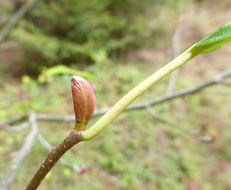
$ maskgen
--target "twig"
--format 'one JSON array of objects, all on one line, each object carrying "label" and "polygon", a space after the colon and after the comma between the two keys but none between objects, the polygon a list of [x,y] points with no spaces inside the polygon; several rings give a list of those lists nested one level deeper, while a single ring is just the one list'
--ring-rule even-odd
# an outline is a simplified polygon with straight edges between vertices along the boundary
[{"label": "twig", "polygon": [[0,123],[0,129],[2,127],[4,129],[11,131],[20,131],[29,127],[29,125],[30,127],[29,122],[24,122],[26,123],[23,123],[17,126],[12,126],[5,124]]},{"label": "twig", "polygon": [[9,119],[8,120],[3,122],[4,124],[9,125],[13,125],[14,124],[28,119],[29,118],[25,115],[21,115],[23,116],[19,116]]},{"label": "twig", "polygon": [[[71,164],[66,161],[62,158],[60,158],[60,164],[64,166],[69,168],[75,172],[79,173],[81,172],[81,168],[78,166],[74,164]],[[48,141],[41,135],[41,133],[38,134],[38,139],[41,144],[48,150],[50,151],[52,148],[52,147]]]},{"label": "twig", "polygon": [[147,106],[147,110],[153,118],[165,124],[167,124],[167,126],[171,126],[183,132],[193,136],[197,138],[199,140],[203,142],[208,143],[212,142],[214,139],[212,137],[208,136],[204,136],[200,135],[200,132],[199,131],[186,129],[180,127],[175,123],[164,118],[155,113],[153,109],[149,106]]},{"label": "twig", "polygon": [[31,131],[26,138],[23,145],[18,152],[16,152],[14,157],[11,161],[10,164],[10,168],[8,173],[3,175],[6,176],[0,182],[0,190],[7,190],[14,180],[15,177],[17,172],[21,165],[21,164],[25,158],[30,152],[33,146],[34,142],[35,139],[38,133],[38,128],[36,120],[36,116],[34,112],[30,112],[29,122],[30,122],[32,129]]},{"label": "twig", "polygon": [[24,15],[31,9],[36,2],[38,0],[31,0],[29,1],[23,5],[21,7],[11,18],[6,26],[5,26],[0,34],[0,43],[2,43],[9,34],[13,28]]},{"label": "twig", "polygon": [[60,116],[49,114],[51,115],[43,114],[37,114],[38,120],[51,121],[56,121],[67,122],[71,122],[75,121],[75,116],[73,115],[64,115]]},{"label": "twig", "polygon": [[41,166],[35,174],[32,179],[28,185],[25,189],[26,190],[35,190],[39,185],[46,175],[51,169],[54,165],[60,158],[63,154],[73,146],[81,141],[81,133],[80,131],[72,130],[68,136],[60,143],[52,149],[49,153],[47,157],[43,162]]}]

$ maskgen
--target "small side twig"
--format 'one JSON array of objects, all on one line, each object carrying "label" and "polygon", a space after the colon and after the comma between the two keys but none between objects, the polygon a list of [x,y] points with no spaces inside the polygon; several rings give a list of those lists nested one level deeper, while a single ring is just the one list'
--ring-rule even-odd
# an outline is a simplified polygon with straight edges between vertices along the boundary
[{"label": "small side twig", "polygon": [[20,167],[21,164],[25,158],[30,152],[33,146],[34,142],[35,139],[38,133],[38,128],[36,120],[36,116],[34,112],[30,112],[29,122],[31,125],[32,129],[28,136],[26,138],[23,145],[17,153],[16,151],[14,158],[11,160],[10,165],[9,171],[5,176],[0,182],[0,190],[7,190],[14,180],[17,172]]},{"label": "small side twig", "polygon": [[3,122],[5,125],[14,125],[16,123],[26,120],[28,120],[28,117],[25,115],[21,115],[23,116],[17,116],[13,118],[9,119],[8,120]]},{"label": "small side twig", "polygon": [[0,123],[0,128],[1,128],[11,131],[20,131],[29,127],[29,125],[30,127],[29,122],[25,122],[21,124],[16,126],[11,126],[6,124]]},{"label": "small side twig", "polygon": [[67,122],[71,122],[75,121],[75,116],[73,115],[64,115],[60,116],[49,114],[51,115],[43,114],[37,114],[39,120],[50,121],[54,121]]}]

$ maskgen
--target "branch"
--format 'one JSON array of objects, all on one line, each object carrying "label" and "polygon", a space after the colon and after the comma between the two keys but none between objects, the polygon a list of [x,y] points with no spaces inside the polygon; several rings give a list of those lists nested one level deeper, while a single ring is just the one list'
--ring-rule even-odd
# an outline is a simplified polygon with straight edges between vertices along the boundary
[{"label": "branch", "polygon": [[9,34],[13,28],[19,21],[33,6],[36,2],[38,0],[31,0],[29,1],[23,5],[21,7],[11,18],[6,26],[5,26],[0,34],[0,43],[2,43]]},{"label": "branch", "polygon": [[8,173],[4,174],[5,178],[0,181],[0,190],[7,190],[14,180],[17,172],[26,156],[29,154],[33,146],[34,142],[35,139],[38,133],[38,128],[36,120],[36,116],[34,112],[30,112],[29,122],[30,122],[32,129],[31,131],[26,138],[23,145],[22,146],[18,152],[16,152],[14,158],[11,160]]},{"label": "branch", "polygon": [[23,123],[19,125],[15,126],[11,126],[6,124],[0,123],[0,128],[1,128],[11,131],[20,131],[29,127],[29,125],[30,127],[29,122],[24,122],[26,123]]},{"label": "branch", "polygon": [[37,114],[38,121],[39,120],[49,121],[53,121],[68,122],[74,122],[75,120],[75,116],[73,115],[63,115],[61,116],[60,114],[60,116],[49,114],[50,115],[44,114]]},{"label": "branch", "polygon": [[28,120],[28,117],[25,115],[21,115],[23,116],[18,116],[10,119],[4,122],[3,123],[7,125],[12,125],[19,122],[26,120]]}]

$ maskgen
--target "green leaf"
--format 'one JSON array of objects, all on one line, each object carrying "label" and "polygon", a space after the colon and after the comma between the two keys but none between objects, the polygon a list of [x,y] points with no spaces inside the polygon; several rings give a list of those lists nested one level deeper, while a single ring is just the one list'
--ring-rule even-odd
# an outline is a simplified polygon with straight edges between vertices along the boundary
[{"label": "green leaf", "polygon": [[82,71],[75,69],[67,67],[69,66],[63,65],[57,65],[52,67],[51,67],[42,71],[38,78],[38,81],[42,83],[46,81],[48,81],[52,78],[51,77],[61,74],[78,75],[83,77],[87,79],[89,79],[93,77],[93,75],[87,72]]},{"label": "green leaf", "polygon": [[68,168],[63,168],[62,171],[63,175],[67,177],[70,177],[72,173],[70,169]]},{"label": "green leaf", "polygon": [[225,24],[211,33],[209,34],[204,38],[195,44],[193,51],[195,51],[199,54],[202,53],[207,53],[215,50],[219,48],[225,44],[231,41],[231,21],[229,21],[229,22]]}]

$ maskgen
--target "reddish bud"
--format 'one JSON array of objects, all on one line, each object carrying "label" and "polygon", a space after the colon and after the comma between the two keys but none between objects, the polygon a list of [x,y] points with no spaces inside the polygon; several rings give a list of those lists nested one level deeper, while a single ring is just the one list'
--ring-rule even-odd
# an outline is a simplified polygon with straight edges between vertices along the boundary
[{"label": "reddish bud", "polygon": [[82,166],[81,167],[81,173],[85,173],[88,169],[88,167],[84,165]]},{"label": "reddish bud", "polygon": [[93,114],[94,110],[95,102],[95,98],[94,91],[92,87],[89,82],[85,79],[79,76],[73,76],[72,79],[72,94],[74,106],[74,109],[76,121],[75,129],[79,131],[85,129],[89,120],[90,120]]}]

